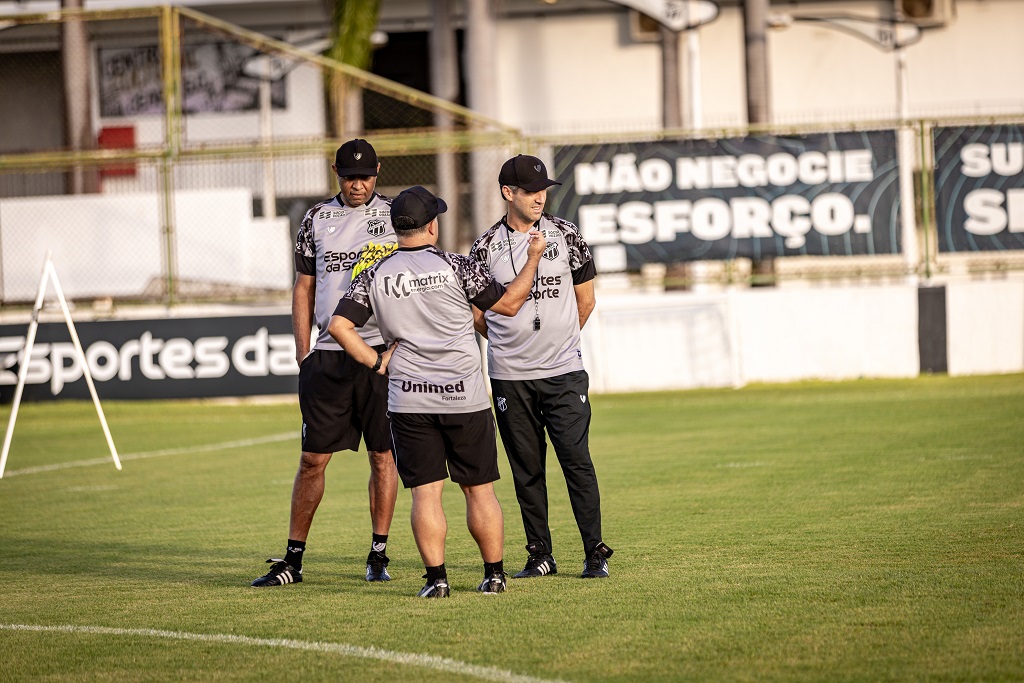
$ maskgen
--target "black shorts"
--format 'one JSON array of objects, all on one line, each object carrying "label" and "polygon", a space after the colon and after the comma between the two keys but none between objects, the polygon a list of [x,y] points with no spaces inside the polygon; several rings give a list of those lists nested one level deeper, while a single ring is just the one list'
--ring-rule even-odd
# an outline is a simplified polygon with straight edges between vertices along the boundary
[{"label": "black shorts", "polygon": [[[299,402],[302,419],[302,451],[316,453],[332,453],[342,450],[358,450],[361,435],[369,451],[387,451],[391,449],[390,431],[387,413],[388,379],[355,361],[343,351],[314,350],[300,365],[298,387]],[[378,345],[375,350],[382,352],[387,347]]]},{"label": "black shorts", "polygon": [[391,425],[394,447],[393,451],[399,474],[406,489],[446,479],[450,475],[452,482],[473,486],[499,480],[494,420],[490,408],[475,412],[442,414],[391,413]]}]

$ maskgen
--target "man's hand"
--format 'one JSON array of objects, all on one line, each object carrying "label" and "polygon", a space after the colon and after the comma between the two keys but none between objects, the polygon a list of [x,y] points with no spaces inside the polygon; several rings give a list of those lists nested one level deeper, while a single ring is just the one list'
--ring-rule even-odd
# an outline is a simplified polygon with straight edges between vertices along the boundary
[{"label": "man's hand", "polygon": [[386,351],[381,354],[382,361],[381,366],[377,371],[377,374],[386,375],[388,366],[391,358],[397,347],[399,342],[395,341]]},{"label": "man's hand", "polygon": [[532,228],[529,232],[528,256],[540,256],[545,249],[547,244],[546,239],[541,231]]}]

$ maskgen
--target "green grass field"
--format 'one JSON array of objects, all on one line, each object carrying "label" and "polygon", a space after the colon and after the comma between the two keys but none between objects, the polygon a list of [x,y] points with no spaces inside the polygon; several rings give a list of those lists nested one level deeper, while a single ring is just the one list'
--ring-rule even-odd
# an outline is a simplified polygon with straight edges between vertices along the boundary
[{"label": "green grass field", "polygon": [[[558,576],[511,582],[508,594],[490,597],[474,593],[483,571],[463,519],[465,509],[457,486],[445,487],[449,527],[447,564],[454,595],[447,601],[416,600],[423,570],[408,525],[410,494],[401,491],[389,545],[394,582],[370,586],[361,579],[369,540],[365,454],[337,454],[329,469],[328,489],[310,534],[303,584],[256,591],[248,583],[264,571],[263,559],[283,553],[291,482],[297,462],[298,405],[163,402],[107,403],[104,407],[125,468],[114,470],[92,404],[23,405],[0,494],[0,680],[94,681],[251,680],[278,681],[648,681],[652,680],[793,681],[1024,680],[1024,375],[994,377],[808,384],[654,394],[593,396],[592,449],[602,487],[605,539],[615,550],[608,581],[578,580],[583,558],[560,473],[548,476]],[[506,462],[497,493],[506,513],[506,564],[515,571],[525,558],[524,538]]]}]

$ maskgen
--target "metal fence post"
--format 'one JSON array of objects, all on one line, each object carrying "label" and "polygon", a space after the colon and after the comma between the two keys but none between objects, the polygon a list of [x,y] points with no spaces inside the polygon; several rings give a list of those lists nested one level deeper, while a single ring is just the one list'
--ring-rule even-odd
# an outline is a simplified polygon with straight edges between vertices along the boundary
[{"label": "metal fence post", "polygon": [[163,6],[161,14],[160,36],[163,95],[165,111],[164,149],[160,164],[160,181],[161,227],[164,239],[166,276],[166,302],[169,307],[175,303],[177,283],[177,254],[174,207],[174,171],[181,145],[181,98],[180,19],[177,8]]}]

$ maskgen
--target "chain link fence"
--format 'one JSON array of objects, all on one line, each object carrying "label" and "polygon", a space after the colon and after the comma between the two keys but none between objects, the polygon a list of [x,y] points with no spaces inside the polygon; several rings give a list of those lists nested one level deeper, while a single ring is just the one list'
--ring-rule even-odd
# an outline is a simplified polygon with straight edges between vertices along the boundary
[{"label": "chain link fence", "polygon": [[[175,304],[183,302],[287,302],[293,278],[292,251],[295,234],[306,209],[339,189],[330,168],[336,148],[352,136],[370,138],[382,161],[377,190],[391,196],[416,183],[445,198],[451,207],[442,224],[442,247],[462,251],[503,213],[495,177],[504,158],[523,151],[539,155],[552,166],[559,149],[575,144],[695,139],[708,140],[763,134],[790,136],[807,132],[797,126],[707,131],[617,132],[589,138],[570,134],[530,136],[464,108],[323,57],[306,36],[288,36],[289,42],[254,33],[185,8],[166,7],[134,10],[74,11],[0,18],[0,80],[7,95],[0,102],[0,294],[0,305],[17,306],[33,300],[45,254],[50,251],[68,296],[81,300]],[[604,279],[653,290],[772,284],[839,285],[955,275],[1003,277],[1024,267],[1023,251],[944,256],[937,251],[929,142],[932,129],[957,121],[902,122],[914,141],[911,162],[920,255],[800,256],[759,260],[746,257],[652,263]],[[839,125],[823,132],[847,132],[901,122]],[[1020,125],[1024,116],[1002,119]]]}]

